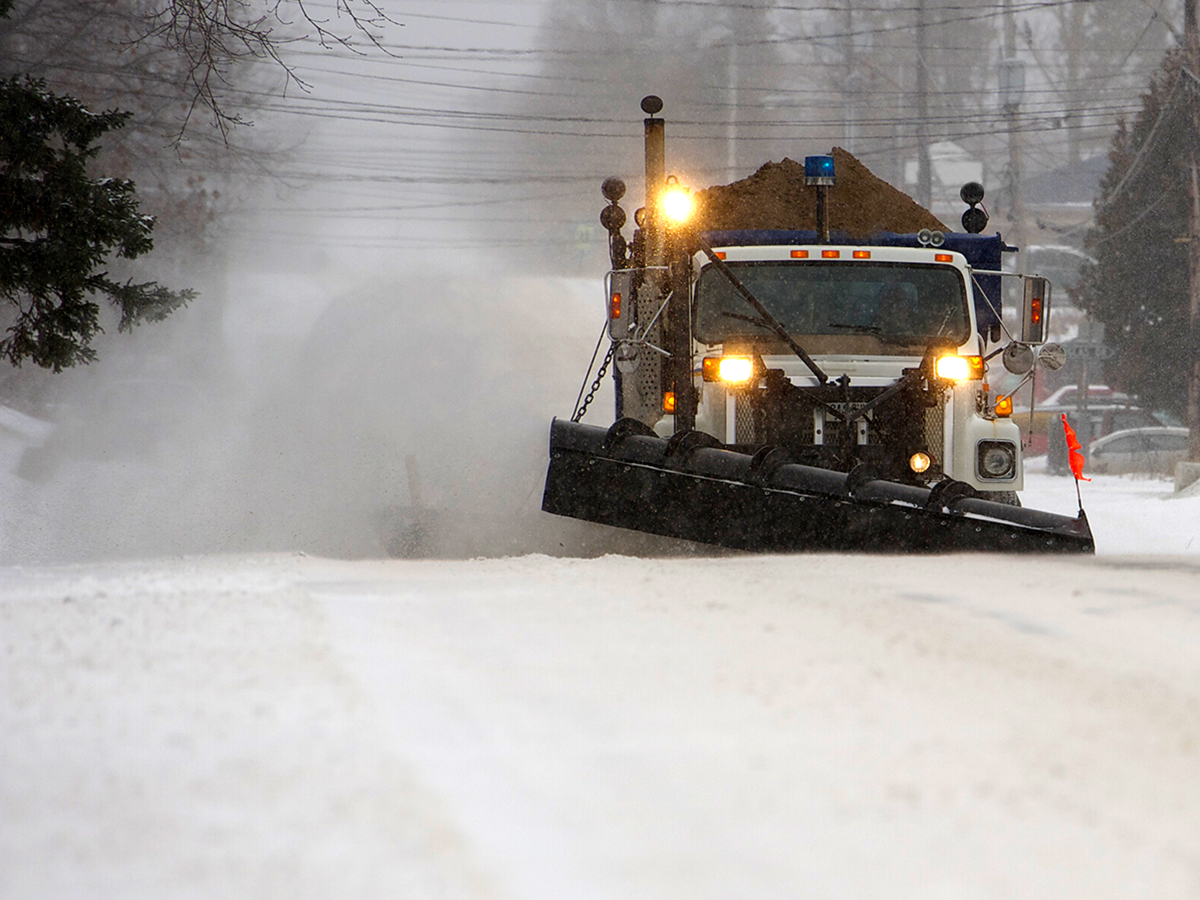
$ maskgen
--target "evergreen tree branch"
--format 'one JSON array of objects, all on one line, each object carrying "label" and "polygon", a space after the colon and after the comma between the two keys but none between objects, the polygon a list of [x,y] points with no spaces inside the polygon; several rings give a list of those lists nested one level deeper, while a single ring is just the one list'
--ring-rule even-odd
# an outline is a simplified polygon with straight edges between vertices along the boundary
[{"label": "evergreen tree branch", "polygon": [[140,213],[134,182],[127,179],[94,177],[87,172],[102,136],[125,125],[128,115],[115,110],[93,113],[74,98],[52,94],[41,79],[0,79],[0,248],[0,299],[16,311],[0,347],[0,356],[16,366],[27,360],[55,372],[96,359],[90,343],[100,330],[100,307],[92,298],[103,297],[120,312],[120,331],[127,331],[141,322],[160,320],[196,297],[191,290],[175,292],[153,282],[113,281],[102,268],[110,257],[134,259],[152,250],[154,218]]}]

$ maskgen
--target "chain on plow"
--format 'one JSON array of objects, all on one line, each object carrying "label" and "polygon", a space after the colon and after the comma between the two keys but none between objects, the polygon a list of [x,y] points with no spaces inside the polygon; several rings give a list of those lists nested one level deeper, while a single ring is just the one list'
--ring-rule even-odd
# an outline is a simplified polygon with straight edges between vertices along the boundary
[{"label": "chain on plow", "polygon": [[587,394],[579,404],[571,420],[574,424],[580,422],[601,385],[613,356],[613,348],[611,345]]}]

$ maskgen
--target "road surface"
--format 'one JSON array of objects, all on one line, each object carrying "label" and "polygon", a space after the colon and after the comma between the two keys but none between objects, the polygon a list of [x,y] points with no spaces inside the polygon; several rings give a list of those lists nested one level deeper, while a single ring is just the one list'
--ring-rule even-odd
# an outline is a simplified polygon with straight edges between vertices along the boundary
[{"label": "road surface", "polygon": [[553,559],[545,556],[447,562],[333,561],[290,553],[0,569],[0,898],[84,898],[471,898],[639,900],[752,898],[1181,898],[1200,896],[1200,563],[1196,557],[998,558],[777,557]]}]

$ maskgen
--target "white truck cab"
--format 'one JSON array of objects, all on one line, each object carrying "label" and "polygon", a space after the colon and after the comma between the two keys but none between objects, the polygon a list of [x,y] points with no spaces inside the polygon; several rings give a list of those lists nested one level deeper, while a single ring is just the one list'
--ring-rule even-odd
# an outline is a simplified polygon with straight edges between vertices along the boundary
[{"label": "white truck cab", "polygon": [[[730,447],[752,452],[765,445],[782,446],[814,463],[846,469],[852,454],[883,469],[886,476],[926,485],[949,477],[983,491],[1015,492],[1023,489],[1020,432],[1005,414],[1011,407],[988,394],[984,342],[977,328],[975,287],[970,266],[962,253],[931,247],[893,247],[813,244],[722,246],[714,253],[817,365],[816,373],[739,294],[728,277],[703,253],[694,254],[692,309],[694,384],[699,394],[695,427]],[[878,398],[919,371],[928,371],[924,391],[900,390],[878,402]],[[654,425],[661,436],[673,434],[674,424],[668,413]],[[865,411],[847,425],[843,414]]]}]

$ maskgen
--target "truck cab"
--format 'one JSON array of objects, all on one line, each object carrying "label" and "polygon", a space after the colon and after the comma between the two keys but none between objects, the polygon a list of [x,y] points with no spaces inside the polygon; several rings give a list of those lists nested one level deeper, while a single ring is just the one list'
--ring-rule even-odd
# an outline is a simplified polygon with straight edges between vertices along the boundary
[{"label": "truck cab", "polygon": [[[949,478],[992,493],[1023,490],[1020,432],[1007,415],[1011,407],[987,391],[988,326],[980,327],[980,307],[993,323],[996,308],[984,290],[990,276],[974,269],[966,256],[998,256],[1002,242],[973,235],[941,236],[940,246],[922,246],[917,236],[891,236],[886,244],[821,244],[804,241],[805,233],[709,233],[716,261],[702,251],[691,255],[691,322],[694,390],[698,393],[695,428],[734,450],[752,454],[766,447],[783,448],[797,462],[845,472],[863,463],[879,478],[926,486]],[[635,378],[621,382],[622,416],[634,412],[664,438],[675,432],[674,417],[639,395],[647,383]],[[816,372],[776,332],[777,322],[816,364]],[[745,302],[734,281],[751,293],[770,313],[765,319]],[[639,305],[625,313],[638,316]]]},{"label": "truck cab", "polygon": [[[829,380],[846,388],[823,389],[818,378],[733,291],[729,281],[701,253],[694,256],[694,343],[699,364],[697,427],[732,448],[752,452],[764,445],[785,446],[806,463],[844,470],[864,461],[890,480],[927,484],[949,477],[984,491],[1022,490],[1020,430],[1007,418],[998,416],[985,384],[984,340],[977,330],[971,270],[962,253],[930,248],[806,245],[722,247],[723,261],[803,346]],[[850,423],[850,434],[830,412],[860,410],[924,364],[934,377],[923,381],[926,389],[901,391]],[[833,410],[817,400],[813,392],[845,397],[826,401]]]}]

